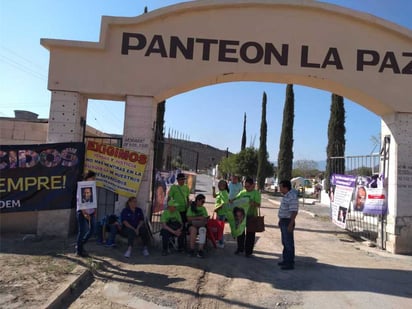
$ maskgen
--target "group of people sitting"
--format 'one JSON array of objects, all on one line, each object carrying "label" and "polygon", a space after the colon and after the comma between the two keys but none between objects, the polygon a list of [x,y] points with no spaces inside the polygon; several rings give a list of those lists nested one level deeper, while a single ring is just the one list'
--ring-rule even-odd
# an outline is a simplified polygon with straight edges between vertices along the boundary
[{"label": "group of people sitting", "polygon": [[[171,240],[177,239],[177,251],[182,252],[187,250],[189,255],[201,258],[205,256],[204,249],[207,231],[206,227],[209,217],[205,204],[206,198],[204,194],[198,194],[193,201],[189,201],[190,190],[185,183],[185,175],[181,173],[177,175],[177,184],[171,186],[168,196],[167,207],[163,212],[160,218],[161,226],[160,234],[162,238],[162,256],[168,255]],[[119,217],[112,215],[105,217],[98,225],[98,241],[108,247],[115,246],[115,237],[119,234],[127,238],[128,246],[124,256],[128,259],[132,254],[132,249],[136,238],[140,237],[143,244],[142,255],[149,256],[148,246],[150,241],[150,235],[142,209],[137,206],[137,197],[129,197],[127,202]],[[253,216],[256,212],[256,207],[260,207],[260,193],[254,187],[254,180],[246,179],[243,186],[235,175],[228,184],[225,180],[219,180],[217,193],[213,187],[213,196],[215,200],[215,211],[219,220],[226,221],[227,205],[239,198],[249,198],[250,206],[246,215]],[[91,215],[96,217],[96,211],[92,214],[78,210],[79,230],[77,245],[77,254],[81,256],[87,255],[83,248],[94,228],[90,225]],[[244,254],[248,256],[252,255],[255,239],[255,233],[244,231],[237,237],[237,249],[235,254]],[[223,232],[218,240],[217,247],[224,248]],[[87,229],[83,225],[89,219],[89,231],[85,233]],[[109,237],[105,239],[108,232]]]},{"label": "group of people sitting", "polygon": [[[208,213],[204,205],[206,197],[202,194],[198,194],[193,202],[189,203],[189,190],[184,183],[185,178],[184,174],[178,174],[177,178],[178,183],[172,186],[169,192],[167,208],[163,213],[160,220],[162,224],[162,255],[167,255],[168,251],[169,241],[171,237],[178,239],[178,251],[184,251],[185,247],[184,243],[187,233],[189,234],[189,242],[188,246],[190,256],[204,257],[204,245],[206,240]],[[228,183],[223,179],[218,182],[218,193],[213,186],[212,190],[215,201],[215,206],[214,210],[217,214],[218,219],[224,222],[231,216],[232,216],[236,229],[240,222],[244,222],[243,228],[235,236],[232,230],[232,234],[237,240],[237,248],[234,254],[245,254],[246,258],[252,255],[255,242],[255,232],[247,231],[245,224],[247,217],[257,216],[257,210],[261,202],[261,196],[259,191],[255,189],[255,184],[252,178],[246,178],[243,187],[237,176],[232,176],[231,181]],[[247,200],[246,213],[244,208],[240,207],[233,207],[234,200]],[[217,244],[218,248],[224,248],[224,236],[222,232]],[[198,253],[195,252],[196,239],[198,239]]]},{"label": "group of people sitting", "polygon": [[[146,256],[150,255],[148,249],[150,238],[150,233],[146,225],[145,217],[141,208],[137,207],[137,201],[136,197],[129,197],[124,208],[119,217],[114,214],[109,215],[103,218],[97,225],[96,231],[97,241],[99,244],[103,244],[107,247],[114,247],[116,242],[116,236],[120,235],[127,238],[128,247],[124,255],[127,258],[131,257],[133,245],[137,237],[141,238],[143,245],[142,255]],[[76,252],[78,256],[88,256],[83,247],[94,231],[96,211],[91,215],[87,215],[87,219],[82,211],[78,211],[78,224],[79,226],[78,239],[76,247]],[[84,221],[86,221],[86,227],[84,227]],[[107,233],[109,237],[105,237]],[[87,229],[87,222],[89,226]]]}]

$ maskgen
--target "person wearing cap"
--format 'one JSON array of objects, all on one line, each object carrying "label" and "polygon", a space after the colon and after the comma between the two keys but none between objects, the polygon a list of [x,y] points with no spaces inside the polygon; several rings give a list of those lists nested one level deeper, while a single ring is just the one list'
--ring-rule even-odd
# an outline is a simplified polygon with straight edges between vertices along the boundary
[{"label": "person wearing cap", "polygon": [[174,200],[170,200],[167,206],[168,206],[166,210],[164,210],[160,218],[160,221],[162,225],[162,230],[161,228],[160,234],[162,237],[162,255],[165,256],[168,254],[168,249],[169,239],[172,237],[178,237],[178,250],[179,252],[183,251],[184,241],[183,224],[182,219],[179,212],[176,210],[177,204]]},{"label": "person wearing cap", "polygon": [[185,183],[186,176],[182,173],[178,173],[177,178],[177,184],[172,185],[169,191],[168,196],[168,203],[170,200],[174,200],[177,206],[176,205],[177,210],[180,214],[182,219],[183,225],[185,225],[187,221],[186,213],[189,203],[189,198],[190,192],[189,188]]},{"label": "person wearing cap", "polygon": [[203,194],[199,194],[195,197],[195,201],[193,201],[187,211],[188,226],[189,236],[189,255],[193,257],[196,256],[195,251],[195,246],[196,242],[197,234],[199,234],[199,249],[197,255],[200,259],[205,257],[203,249],[206,241],[206,233],[207,231],[206,226],[207,220],[209,216],[207,210],[204,205],[206,199]]}]

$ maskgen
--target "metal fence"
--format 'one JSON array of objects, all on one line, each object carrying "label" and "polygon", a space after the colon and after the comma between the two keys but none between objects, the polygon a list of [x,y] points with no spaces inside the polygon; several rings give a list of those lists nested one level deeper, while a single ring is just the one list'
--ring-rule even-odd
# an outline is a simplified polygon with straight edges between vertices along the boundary
[{"label": "metal fence", "polygon": [[[350,234],[354,237],[370,241],[371,242],[382,249],[386,249],[385,240],[386,242],[386,215],[371,215],[356,211],[350,211],[346,217],[346,228]],[[383,147],[379,153],[363,156],[331,157],[329,160],[333,160],[335,164],[340,161],[345,164],[345,174],[349,175],[364,176],[371,176],[377,174],[383,175],[386,180],[388,172],[387,169],[389,157],[389,147],[390,141],[389,137],[385,137]]]}]

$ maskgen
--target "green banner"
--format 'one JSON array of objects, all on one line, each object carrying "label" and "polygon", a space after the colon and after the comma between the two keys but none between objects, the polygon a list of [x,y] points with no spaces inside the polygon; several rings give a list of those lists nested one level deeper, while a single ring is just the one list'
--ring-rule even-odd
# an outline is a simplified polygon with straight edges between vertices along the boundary
[{"label": "green banner", "polygon": [[249,198],[241,198],[236,200],[231,203],[226,204],[223,209],[225,210],[225,215],[228,221],[231,231],[232,237],[237,237],[243,233],[246,227],[246,215],[248,211],[249,205]]}]

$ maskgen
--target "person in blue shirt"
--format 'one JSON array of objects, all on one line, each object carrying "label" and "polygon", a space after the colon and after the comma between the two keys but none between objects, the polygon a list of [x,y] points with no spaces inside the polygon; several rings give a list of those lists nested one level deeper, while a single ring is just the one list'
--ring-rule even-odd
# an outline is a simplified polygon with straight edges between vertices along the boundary
[{"label": "person in blue shirt", "polygon": [[143,244],[143,256],[149,256],[148,246],[150,239],[149,232],[146,226],[145,221],[144,215],[142,209],[137,207],[137,201],[136,197],[130,197],[126,203],[126,207],[122,210],[121,215],[122,230],[121,233],[128,238],[128,248],[124,255],[127,259],[131,256],[133,244],[136,237],[140,236],[142,240]]}]

